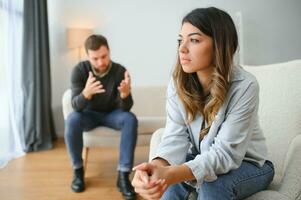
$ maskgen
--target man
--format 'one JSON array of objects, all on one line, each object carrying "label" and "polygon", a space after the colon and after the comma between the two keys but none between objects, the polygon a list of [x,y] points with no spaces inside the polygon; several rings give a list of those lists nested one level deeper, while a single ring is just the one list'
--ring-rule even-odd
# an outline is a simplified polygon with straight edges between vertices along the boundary
[{"label": "man", "polygon": [[81,192],[85,190],[83,163],[82,157],[83,139],[82,135],[83,131],[90,130],[98,126],[105,126],[116,129],[121,130],[120,155],[118,169],[117,187],[122,193],[125,199],[135,199],[135,192],[129,180],[129,175],[132,168],[137,135],[137,120],[135,115],[129,111],[133,104],[131,93],[131,82],[129,74],[123,66],[110,60],[110,50],[106,38],[100,35],[91,35],[85,42],[85,49],[89,60],[81,62],[74,68],[71,79],[72,99],[72,105],[75,111],[70,114],[66,121],[66,125],[65,138],[69,154],[71,158],[74,174],[71,187],[74,192]]}]

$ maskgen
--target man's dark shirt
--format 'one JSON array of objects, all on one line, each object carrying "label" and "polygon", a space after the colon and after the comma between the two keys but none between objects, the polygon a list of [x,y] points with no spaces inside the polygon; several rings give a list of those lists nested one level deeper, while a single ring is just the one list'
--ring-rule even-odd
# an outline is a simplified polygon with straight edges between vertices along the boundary
[{"label": "man's dark shirt", "polygon": [[[109,70],[108,74],[102,77],[96,76],[93,72],[92,67],[89,61],[83,61],[78,64],[74,69],[72,73],[71,79],[72,101],[72,106],[75,111],[81,111],[85,109],[97,111],[102,112],[110,112],[116,109],[122,109],[126,111],[130,110],[133,104],[133,100],[131,94],[127,97],[125,99],[121,99],[120,94],[117,88],[119,87],[120,83],[124,78],[124,74],[126,70],[123,66],[117,63],[112,62],[111,68]],[[94,94],[90,100],[86,99],[83,95],[82,92],[84,89],[89,75],[89,71],[91,71],[96,79],[101,82],[105,91],[104,93]]]}]

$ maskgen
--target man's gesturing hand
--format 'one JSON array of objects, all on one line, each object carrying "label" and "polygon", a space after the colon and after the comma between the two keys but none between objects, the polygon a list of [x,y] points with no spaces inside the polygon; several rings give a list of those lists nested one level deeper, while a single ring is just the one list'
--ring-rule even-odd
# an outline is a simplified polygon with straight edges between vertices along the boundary
[{"label": "man's gesturing hand", "polygon": [[90,100],[94,94],[101,93],[105,92],[105,89],[103,89],[103,86],[100,81],[96,81],[96,79],[93,75],[91,71],[89,72],[89,76],[88,78],[84,89],[83,92],[82,92],[85,98]]},{"label": "man's gesturing hand", "polygon": [[125,71],[124,75],[124,79],[121,82],[118,88],[118,89],[120,93],[120,97],[123,99],[127,97],[130,93],[131,83],[130,77],[128,71]]}]

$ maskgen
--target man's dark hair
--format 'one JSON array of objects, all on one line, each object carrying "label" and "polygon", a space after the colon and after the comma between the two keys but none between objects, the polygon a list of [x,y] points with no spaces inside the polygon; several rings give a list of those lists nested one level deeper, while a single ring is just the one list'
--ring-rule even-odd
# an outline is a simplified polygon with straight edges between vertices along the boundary
[{"label": "man's dark hair", "polygon": [[107,40],[104,36],[100,35],[92,35],[88,37],[85,42],[85,49],[87,53],[89,49],[90,50],[94,50],[93,51],[97,50],[102,46],[106,46],[109,50],[109,48]]}]

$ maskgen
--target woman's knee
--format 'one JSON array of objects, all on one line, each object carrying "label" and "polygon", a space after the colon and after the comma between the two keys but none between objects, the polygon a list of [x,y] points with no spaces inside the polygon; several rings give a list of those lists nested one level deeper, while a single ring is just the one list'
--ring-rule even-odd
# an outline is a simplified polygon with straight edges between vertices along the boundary
[{"label": "woman's knee", "polygon": [[179,183],[177,184],[176,184],[169,186],[167,190],[166,190],[161,198],[161,200],[183,200],[187,199],[191,192],[188,188],[187,186],[186,188],[184,183]]},{"label": "woman's knee", "polygon": [[239,168],[231,171],[229,173],[218,176],[217,180],[210,182],[204,182],[198,191],[201,200],[203,196],[203,198],[210,200],[223,198],[221,199],[242,199],[247,197],[266,188],[271,181],[273,177],[274,172],[273,167],[269,166],[269,164],[265,164],[262,168],[254,164],[249,162],[244,161]]},{"label": "woman's knee", "polygon": [[233,184],[234,186],[233,181],[226,178],[223,178],[225,179],[219,177],[218,179],[212,182],[204,182],[200,188],[198,190],[198,199],[214,200],[215,199],[223,199],[227,200],[234,199],[235,193],[234,195]]}]

